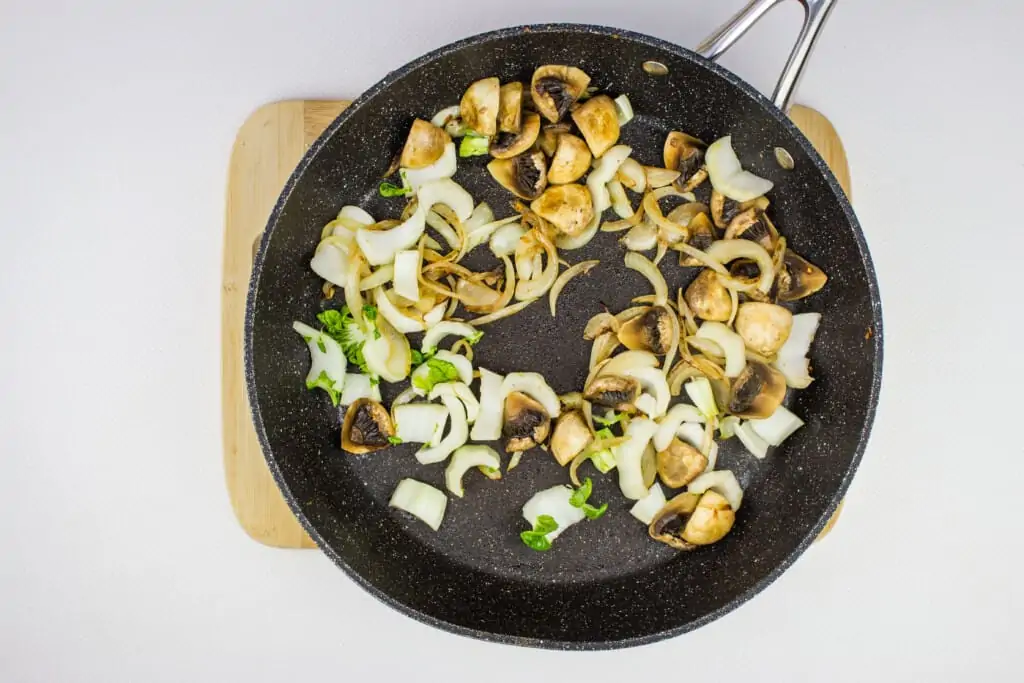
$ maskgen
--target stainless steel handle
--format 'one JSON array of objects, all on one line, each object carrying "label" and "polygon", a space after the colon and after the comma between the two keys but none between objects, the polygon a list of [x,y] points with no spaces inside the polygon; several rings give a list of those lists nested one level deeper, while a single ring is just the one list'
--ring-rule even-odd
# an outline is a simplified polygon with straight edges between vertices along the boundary
[{"label": "stainless steel handle", "polygon": [[[772,97],[773,103],[781,110],[788,111],[795,90],[815,42],[836,0],[798,0],[805,10],[803,26],[780,77]],[[698,53],[711,60],[716,60],[738,41],[760,18],[777,5],[788,0],[751,0],[748,4],[714,32],[695,49]]]}]

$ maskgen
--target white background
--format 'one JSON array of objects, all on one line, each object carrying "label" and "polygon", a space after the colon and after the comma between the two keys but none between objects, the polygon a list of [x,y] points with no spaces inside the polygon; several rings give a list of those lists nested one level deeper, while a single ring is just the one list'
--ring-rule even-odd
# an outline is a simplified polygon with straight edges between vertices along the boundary
[{"label": "white background", "polygon": [[[245,537],[232,516],[223,483],[219,397],[219,291],[225,175],[234,132],[256,106],[275,99],[355,96],[392,69],[440,44],[502,25],[558,20],[618,25],[692,46],[736,8],[740,0],[653,0],[507,3],[189,0],[161,3],[2,0],[0,9],[0,681],[539,680],[649,680],[653,678],[782,681],[954,681],[1021,672],[1022,447],[1021,272],[1024,182],[1023,3],[997,0],[844,0],[836,6],[797,98],[829,115],[844,138],[852,167],[855,203],[878,269],[886,324],[884,388],[872,440],[838,528],[752,603],[691,635],[636,650],[581,654],[518,649],[455,637],[400,616],[368,596],[316,551],[274,551]],[[779,9],[725,59],[726,65],[769,92],[796,30],[800,12],[796,4]]]}]

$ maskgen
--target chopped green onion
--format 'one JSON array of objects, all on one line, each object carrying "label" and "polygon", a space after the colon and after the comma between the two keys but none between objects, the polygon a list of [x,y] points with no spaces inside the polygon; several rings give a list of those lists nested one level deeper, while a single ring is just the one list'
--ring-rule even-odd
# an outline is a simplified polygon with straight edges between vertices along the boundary
[{"label": "chopped green onion", "polygon": [[396,436],[388,436],[387,439],[390,445],[399,445],[403,443],[402,439]]},{"label": "chopped green onion", "polygon": [[470,133],[461,139],[459,151],[459,157],[468,157],[486,155],[489,151],[489,138],[477,135],[474,133]]},{"label": "chopped green onion", "polygon": [[307,389],[311,389],[320,388],[327,392],[333,405],[338,407],[342,393],[335,388],[335,382],[328,376],[326,371],[321,371],[315,380],[306,382]]},{"label": "chopped green onion", "polygon": [[624,413],[616,413],[613,411],[609,411],[604,418],[598,415],[593,416],[594,421],[599,423],[607,427],[617,424],[623,421],[626,417]]},{"label": "chopped green onion", "polygon": [[593,520],[602,516],[607,511],[608,503],[602,504],[601,508],[596,508],[586,502],[592,493],[592,481],[589,477],[584,480],[582,485],[574,491],[569,500],[571,506],[582,509],[587,518]]},{"label": "chopped green onion", "polygon": [[521,532],[520,536],[524,544],[528,547],[536,551],[545,551],[551,548],[551,541],[547,538],[547,534],[557,529],[558,525],[554,518],[549,515],[540,515],[537,519],[532,530]]},{"label": "chopped green onion", "polygon": [[384,197],[394,197],[407,195],[413,191],[411,187],[398,186],[386,181],[380,184],[379,189],[380,195]]},{"label": "chopped green onion", "polygon": [[419,350],[411,349],[411,363],[413,368],[417,367],[422,364],[425,360],[424,356]]},{"label": "chopped green onion", "polygon": [[430,358],[423,363],[428,369],[426,373],[416,373],[413,377],[413,385],[424,392],[429,393],[433,388],[437,384],[454,381],[459,381],[460,377],[458,370],[455,365],[449,362],[435,358]]}]

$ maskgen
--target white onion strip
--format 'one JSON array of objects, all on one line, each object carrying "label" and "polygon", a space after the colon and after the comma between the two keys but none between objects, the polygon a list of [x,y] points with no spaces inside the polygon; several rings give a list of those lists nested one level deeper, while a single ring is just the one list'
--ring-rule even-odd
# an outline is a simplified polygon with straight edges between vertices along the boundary
[{"label": "white onion strip", "polygon": [[447,498],[443,492],[431,486],[415,480],[407,478],[400,481],[391,497],[389,505],[409,513],[423,521],[436,532],[443,521],[447,503]]},{"label": "white onion strip", "polygon": [[654,293],[656,297],[656,305],[665,305],[668,297],[668,290],[666,281],[657,266],[643,255],[635,252],[631,252],[626,254],[624,261],[626,266],[638,272],[648,279],[654,289]]},{"label": "white onion strip", "polygon": [[488,324],[516,314],[524,309],[536,300],[536,298],[518,302],[505,307],[497,311],[468,321],[472,325],[478,327],[482,325]]},{"label": "white onion strip", "polygon": [[570,267],[557,277],[549,293],[549,300],[550,310],[552,317],[556,317],[556,311],[557,299],[562,290],[570,280],[578,275],[586,273],[599,264],[600,260],[590,260],[581,262]]}]

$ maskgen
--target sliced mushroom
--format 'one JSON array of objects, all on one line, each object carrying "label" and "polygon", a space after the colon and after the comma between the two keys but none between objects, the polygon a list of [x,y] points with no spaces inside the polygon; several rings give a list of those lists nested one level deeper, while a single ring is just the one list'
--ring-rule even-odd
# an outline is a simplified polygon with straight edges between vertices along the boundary
[{"label": "sliced mushroom", "polygon": [[614,103],[612,99],[605,95],[598,95],[588,100],[572,113],[572,117],[587,143],[594,157],[600,157],[619,140],[620,128]]},{"label": "sliced mushroom", "polygon": [[562,135],[571,132],[571,123],[561,123],[543,125],[541,133],[538,139],[538,145],[547,157],[553,157],[557,149],[558,138]]},{"label": "sliced mushroom", "polygon": [[691,191],[701,184],[709,175],[704,165],[704,150],[707,146],[700,140],[683,132],[673,131],[668,134],[663,150],[663,157],[665,168],[680,171],[680,176],[673,183],[682,193]]},{"label": "sliced mushroom", "polygon": [[477,133],[484,136],[493,136],[498,132],[497,121],[500,102],[500,83],[498,77],[490,77],[476,81],[469,86],[464,94],[460,103],[460,115],[465,126]]},{"label": "sliced mushroom", "polygon": [[620,324],[617,318],[609,312],[605,311],[596,315],[590,319],[585,327],[583,336],[585,340],[593,340],[606,332],[617,333],[620,328]]},{"label": "sliced mushroom", "polygon": [[507,159],[522,154],[531,148],[536,141],[540,131],[540,116],[534,113],[529,113],[525,118],[518,133],[505,132],[499,133],[489,147],[489,151],[492,156],[499,159]]},{"label": "sliced mushroom", "polygon": [[795,301],[811,295],[823,288],[827,281],[827,276],[822,270],[791,250],[787,249],[783,261],[783,267],[777,277],[778,297],[779,301],[788,302]]},{"label": "sliced mushroom", "polygon": [[711,216],[716,227],[720,229],[725,230],[734,217],[742,210],[741,205],[733,200],[726,197],[716,190],[712,190],[710,201]]},{"label": "sliced mushroom", "polygon": [[775,304],[758,302],[745,302],[740,305],[735,321],[735,329],[743,339],[746,347],[760,354],[767,356],[773,355],[779,350],[788,338],[792,327],[793,315],[789,310]]},{"label": "sliced mushroom", "polygon": [[[732,277],[742,283],[753,286],[757,284],[760,280],[760,268],[756,262],[751,259],[742,258],[736,260],[729,264],[729,270]],[[757,288],[753,288],[748,291],[744,292],[744,296],[757,301],[770,302],[772,296],[763,294]]]},{"label": "sliced mushroom", "polygon": [[622,324],[618,332],[618,340],[630,350],[647,350],[659,355],[667,354],[672,342],[672,324],[671,319],[674,313],[664,306],[650,306],[642,314],[635,317]]},{"label": "sliced mushroom", "polygon": [[593,436],[587,423],[581,411],[576,410],[563,413],[557,420],[551,439],[551,452],[560,465],[565,466],[570,462],[593,441]]},{"label": "sliced mushroom", "polygon": [[771,254],[779,237],[777,230],[764,213],[755,208],[751,207],[736,214],[729,223],[725,235],[725,239],[745,239],[759,243]]},{"label": "sliced mushroom", "polygon": [[682,536],[687,522],[695,510],[700,499],[700,495],[686,492],[678,495],[671,499],[655,516],[648,528],[649,535],[655,540],[666,544],[679,550],[693,550],[696,546],[684,540]]},{"label": "sliced mushroom", "polygon": [[588,188],[578,184],[567,184],[548,187],[541,196],[532,202],[530,206],[532,211],[552,224],[562,235],[575,236],[583,232],[594,217],[593,202]]},{"label": "sliced mushroom", "polygon": [[678,495],[668,502],[657,514],[649,526],[649,535],[656,540],[679,550],[692,550],[698,546],[712,544],[722,539],[733,527],[735,520],[735,512],[723,496],[711,489],[701,494],[687,492]]},{"label": "sliced mushroom", "polygon": [[369,453],[387,447],[390,443],[388,439],[396,434],[388,410],[380,403],[367,398],[361,398],[348,407],[343,424],[341,445],[343,450],[355,454]]},{"label": "sliced mushroom", "polygon": [[446,144],[451,141],[450,136],[442,129],[429,122],[417,118],[412,125],[401,154],[399,161],[399,166],[410,169],[417,169],[426,167],[432,164],[442,156]]},{"label": "sliced mushroom", "polygon": [[785,377],[774,368],[758,361],[748,359],[743,372],[733,380],[728,406],[729,412],[741,418],[754,419],[764,419],[772,415],[785,397],[786,385]]},{"label": "sliced mushroom", "polygon": [[522,125],[522,102],[523,84],[519,82],[512,82],[501,86],[499,90],[498,125],[498,131],[506,133],[519,133]]},{"label": "sliced mushroom", "polygon": [[560,65],[546,65],[540,67],[534,72],[531,82],[531,96],[538,112],[551,122],[558,122],[585,91],[590,82],[590,77],[583,71],[575,67]]},{"label": "sliced mushroom", "polygon": [[542,152],[538,151],[532,153],[522,154],[509,159],[494,159],[487,166],[488,170],[497,182],[514,194],[524,199],[531,200],[539,196],[547,184],[545,159]]},{"label": "sliced mushroom", "polygon": [[725,322],[729,319],[732,308],[731,298],[727,289],[722,283],[715,272],[705,268],[687,288],[685,294],[685,299],[695,316],[707,321]]},{"label": "sliced mushroom", "polygon": [[[691,219],[687,227],[689,231],[690,235],[687,243],[691,246],[702,251],[708,249],[715,240],[715,233],[713,225],[710,219],[706,213],[702,212]],[[680,260],[679,262],[681,266],[699,266],[703,265],[699,260],[680,252]]]},{"label": "sliced mushroom", "polygon": [[613,409],[619,412],[635,412],[635,403],[641,392],[640,383],[634,378],[615,375],[604,375],[594,379],[584,391],[584,399],[600,406]]},{"label": "sliced mushroom", "polygon": [[550,416],[540,403],[525,393],[513,391],[506,397],[504,409],[504,420],[503,433],[507,440],[504,448],[510,453],[528,450],[544,442],[549,435],[551,423]]},{"label": "sliced mushroom", "polygon": [[703,472],[708,462],[708,458],[692,445],[674,437],[668,447],[657,454],[657,466],[658,474],[662,482],[671,488],[681,488],[687,484]]},{"label": "sliced mushroom", "polygon": [[553,184],[559,184],[572,183],[584,175],[590,168],[593,157],[587,144],[580,138],[571,134],[565,133],[557,136],[556,144],[552,157],[548,173],[548,181]]}]

